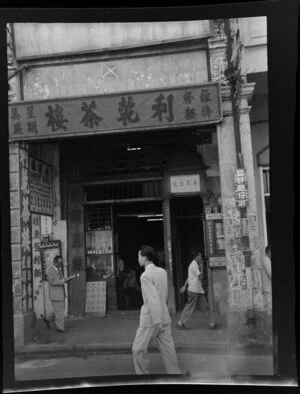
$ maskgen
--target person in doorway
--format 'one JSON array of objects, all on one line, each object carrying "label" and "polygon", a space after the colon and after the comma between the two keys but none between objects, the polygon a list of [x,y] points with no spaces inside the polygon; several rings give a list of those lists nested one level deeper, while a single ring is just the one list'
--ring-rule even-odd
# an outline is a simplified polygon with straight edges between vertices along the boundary
[{"label": "person in doorway", "polygon": [[118,261],[118,274],[119,276],[123,274],[122,273],[124,272],[124,261],[121,256],[119,256]]},{"label": "person in doorway", "polygon": [[213,313],[211,312],[205,297],[205,293],[202,285],[203,273],[203,262],[201,252],[196,251],[191,254],[192,261],[188,268],[188,277],[183,287],[179,290],[181,294],[185,292],[186,288],[188,289],[188,300],[181,314],[180,319],[177,324],[177,327],[181,329],[186,329],[186,325],[187,321],[191,318],[194,313],[196,307],[200,302],[200,308],[202,312],[204,312],[209,322],[209,326],[212,330],[216,328],[216,323],[214,322]]},{"label": "person in doorway", "polygon": [[273,308],[272,307],[272,300],[271,279],[272,278],[271,271],[271,246],[267,245],[265,249],[265,255],[263,263],[263,270],[262,274],[264,299],[265,299],[265,306],[269,309]]},{"label": "person in doorway", "polygon": [[141,283],[142,295],[144,303],[141,309],[140,318],[140,322],[132,348],[134,366],[136,374],[149,374],[148,344],[153,336],[156,340],[167,374],[181,374],[174,344],[171,334],[171,320],[167,305],[168,289],[167,274],[165,270],[155,265],[156,257],[155,251],[151,246],[145,245],[140,248],[138,255],[139,264],[146,269],[141,276]]},{"label": "person in doorway", "polygon": [[130,267],[125,269],[127,275],[126,276],[123,284],[125,295],[126,301],[126,305],[127,309],[131,310],[136,308],[137,300],[137,291],[139,290],[139,286],[135,270]]},{"label": "person in doorway", "polygon": [[101,278],[101,274],[97,272],[97,270],[94,262],[93,262],[87,267],[86,272],[86,280],[89,281],[99,281]]},{"label": "person in doorway", "polygon": [[66,297],[64,284],[68,282],[77,275],[73,275],[65,279],[60,269],[62,266],[62,258],[59,256],[55,256],[53,262],[47,273],[48,284],[49,292],[49,296],[53,309],[55,318],[56,330],[59,332],[65,332],[66,330],[64,324],[65,296]]}]

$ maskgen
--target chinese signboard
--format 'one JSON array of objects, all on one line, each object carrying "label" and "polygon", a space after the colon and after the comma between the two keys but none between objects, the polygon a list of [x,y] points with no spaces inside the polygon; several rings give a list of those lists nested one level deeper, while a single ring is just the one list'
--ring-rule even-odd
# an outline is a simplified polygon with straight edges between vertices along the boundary
[{"label": "chinese signboard", "polygon": [[225,241],[223,221],[223,215],[219,212],[217,207],[208,207],[205,211],[205,218],[206,240],[207,254],[209,258],[210,267],[221,267],[226,266],[225,247]]},{"label": "chinese signboard", "polygon": [[29,192],[28,167],[28,150],[25,148],[20,148],[19,164],[20,174],[20,210],[21,218],[20,222],[21,244],[21,266],[22,288],[22,308],[23,312],[30,311],[33,309],[33,289],[32,285],[33,281],[32,274],[32,226],[30,218],[29,203]]},{"label": "chinese signboard", "polygon": [[101,317],[105,316],[106,310],[106,281],[101,281],[99,282],[87,282],[86,287],[86,317]]},{"label": "chinese signboard", "polygon": [[53,215],[52,198],[52,183],[51,166],[33,157],[29,157],[29,177],[30,199],[30,211],[46,215]]},{"label": "chinese signboard", "polygon": [[236,204],[238,208],[242,208],[247,206],[248,200],[248,190],[247,175],[244,169],[238,169],[236,172],[234,179],[235,189],[235,194]]},{"label": "chinese signboard", "polygon": [[171,193],[185,193],[196,192],[200,192],[200,177],[197,173],[196,175],[192,175],[172,176],[170,177]]},{"label": "chinese signboard", "polygon": [[69,99],[43,100],[36,102],[22,102],[11,104],[9,108],[9,136],[11,140],[28,140],[107,133],[152,129],[157,128],[199,125],[220,122],[222,118],[220,88],[218,83],[210,83],[201,85],[190,85],[185,87],[167,88],[160,90],[153,90],[103,95]]},{"label": "chinese signboard", "polygon": [[41,216],[41,235],[47,235],[52,234],[52,218],[48,216],[42,215]]}]

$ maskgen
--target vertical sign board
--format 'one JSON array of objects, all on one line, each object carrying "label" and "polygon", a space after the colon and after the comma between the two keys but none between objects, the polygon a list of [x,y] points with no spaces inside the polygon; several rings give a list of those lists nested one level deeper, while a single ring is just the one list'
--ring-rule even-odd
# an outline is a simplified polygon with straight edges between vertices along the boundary
[{"label": "vertical sign board", "polygon": [[21,146],[19,153],[20,188],[20,214],[21,218],[20,223],[20,234],[21,246],[20,250],[22,283],[22,312],[32,311],[33,307],[32,264],[32,225],[30,216],[29,201],[29,196],[30,190],[29,190],[28,167],[28,151],[26,147]]},{"label": "vertical sign board", "polygon": [[221,267],[226,266],[225,247],[225,242],[223,226],[223,215],[219,212],[217,207],[213,208],[210,207],[206,209],[205,220],[207,252],[209,259],[210,267]]},{"label": "vertical sign board", "polygon": [[36,213],[43,215],[53,215],[52,183],[52,170],[51,166],[33,157],[29,156],[29,167],[28,171],[29,175],[30,202],[30,211]]},{"label": "vertical sign board", "polygon": [[34,311],[38,318],[43,317],[45,313],[44,306],[44,296],[43,287],[44,287],[42,278],[41,257],[40,249],[41,239],[40,218],[40,214],[31,214],[32,226],[32,250],[33,272],[33,299]]},{"label": "vertical sign board", "polygon": [[85,312],[87,317],[104,317],[106,313],[106,281],[101,281],[97,282],[86,282],[86,308]]},{"label": "vertical sign board", "polygon": [[41,215],[41,234],[43,235],[47,235],[52,234],[52,217],[43,215]]}]

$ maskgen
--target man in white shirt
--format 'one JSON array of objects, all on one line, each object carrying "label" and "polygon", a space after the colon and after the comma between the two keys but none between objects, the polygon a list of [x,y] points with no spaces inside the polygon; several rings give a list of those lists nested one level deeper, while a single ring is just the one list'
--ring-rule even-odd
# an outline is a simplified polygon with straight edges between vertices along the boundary
[{"label": "man in white shirt", "polygon": [[144,303],[141,309],[140,318],[140,322],[132,348],[134,366],[136,374],[149,374],[149,367],[148,346],[152,337],[155,338],[160,352],[165,369],[167,374],[181,374],[179,367],[175,348],[171,334],[171,320],[167,305],[168,293],[168,288],[167,273],[163,268],[157,267],[154,263],[156,256],[155,250],[150,246],[145,245],[140,248],[138,255],[139,265],[145,267],[145,270],[141,276],[141,285],[142,295]]},{"label": "man in white shirt", "polygon": [[201,304],[201,309],[206,315],[209,321],[209,327],[213,329],[216,328],[216,323],[214,322],[213,315],[209,308],[208,304],[206,300],[205,295],[202,284],[203,274],[200,270],[200,266],[202,266],[203,262],[201,253],[197,251],[198,252],[192,252],[191,256],[193,260],[190,264],[188,270],[188,277],[184,285],[180,290],[181,294],[185,291],[188,284],[188,301],[185,306],[181,314],[180,320],[177,322],[177,327],[181,329],[185,329],[187,321],[191,318],[199,301]]}]

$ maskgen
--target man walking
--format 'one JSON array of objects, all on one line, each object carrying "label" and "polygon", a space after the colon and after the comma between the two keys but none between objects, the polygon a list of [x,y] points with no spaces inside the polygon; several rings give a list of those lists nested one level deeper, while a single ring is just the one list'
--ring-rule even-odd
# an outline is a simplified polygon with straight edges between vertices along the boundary
[{"label": "man walking", "polygon": [[201,253],[197,251],[198,252],[192,252],[191,256],[193,260],[190,264],[188,270],[188,277],[184,285],[180,290],[181,294],[185,291],[188,284],[188,301],[185,306],[181,314],[180,319],[177,324],[177,327],[181,329],[185,329],[187,321],[191,318],[199,301],[201,304],[201,309],[206,315],[209,321],[209,327],[212,329],[216,328],[216,323],[214,322],[213,315],[209,308],[208,304],[205,298],[205,293],[202,284],[203,274],[200,270],[200,267],[202,267],[203,262]]},{"label": "man walking", "polygon": [[60,271],[60,267],[62,267],[62,258],[59,256],[55,256],[52,264],[47,273],[48,284],[49,290],[49,296],[53,309],[55,317],[56,330],[59,332],[65,332],[64,321],[65,299],[66,295],[64,285],[66,283],[75,277],[75,275],[65,279]]},{"label": "man walking", "polygon": [[141,285],[142,295],[144,303],[141,309],[140,322],[132,348],[134,365],[136,374],[149,374],[149,367],[148,348],[151,338],[155,337],[162,359],[167,374],[181,374],[179,367],[175,348],[171,334],[171,320],[167,305],[168,289],[167,274],[165,270],[154,265],[154,261],[156,261],[156,254],[154,249],[150,246],[141,246],[138,255],[139,264],[146,269],[141,276]]},{"label": "man walking", "polygon": [[267,245],[265,249],[265,254],[263,263],[262,278],[263,288],[263,292],[265,305],[270,311],[272,308],[272,292],[271,281],[272,277],[271,268],[271,246]]}]

